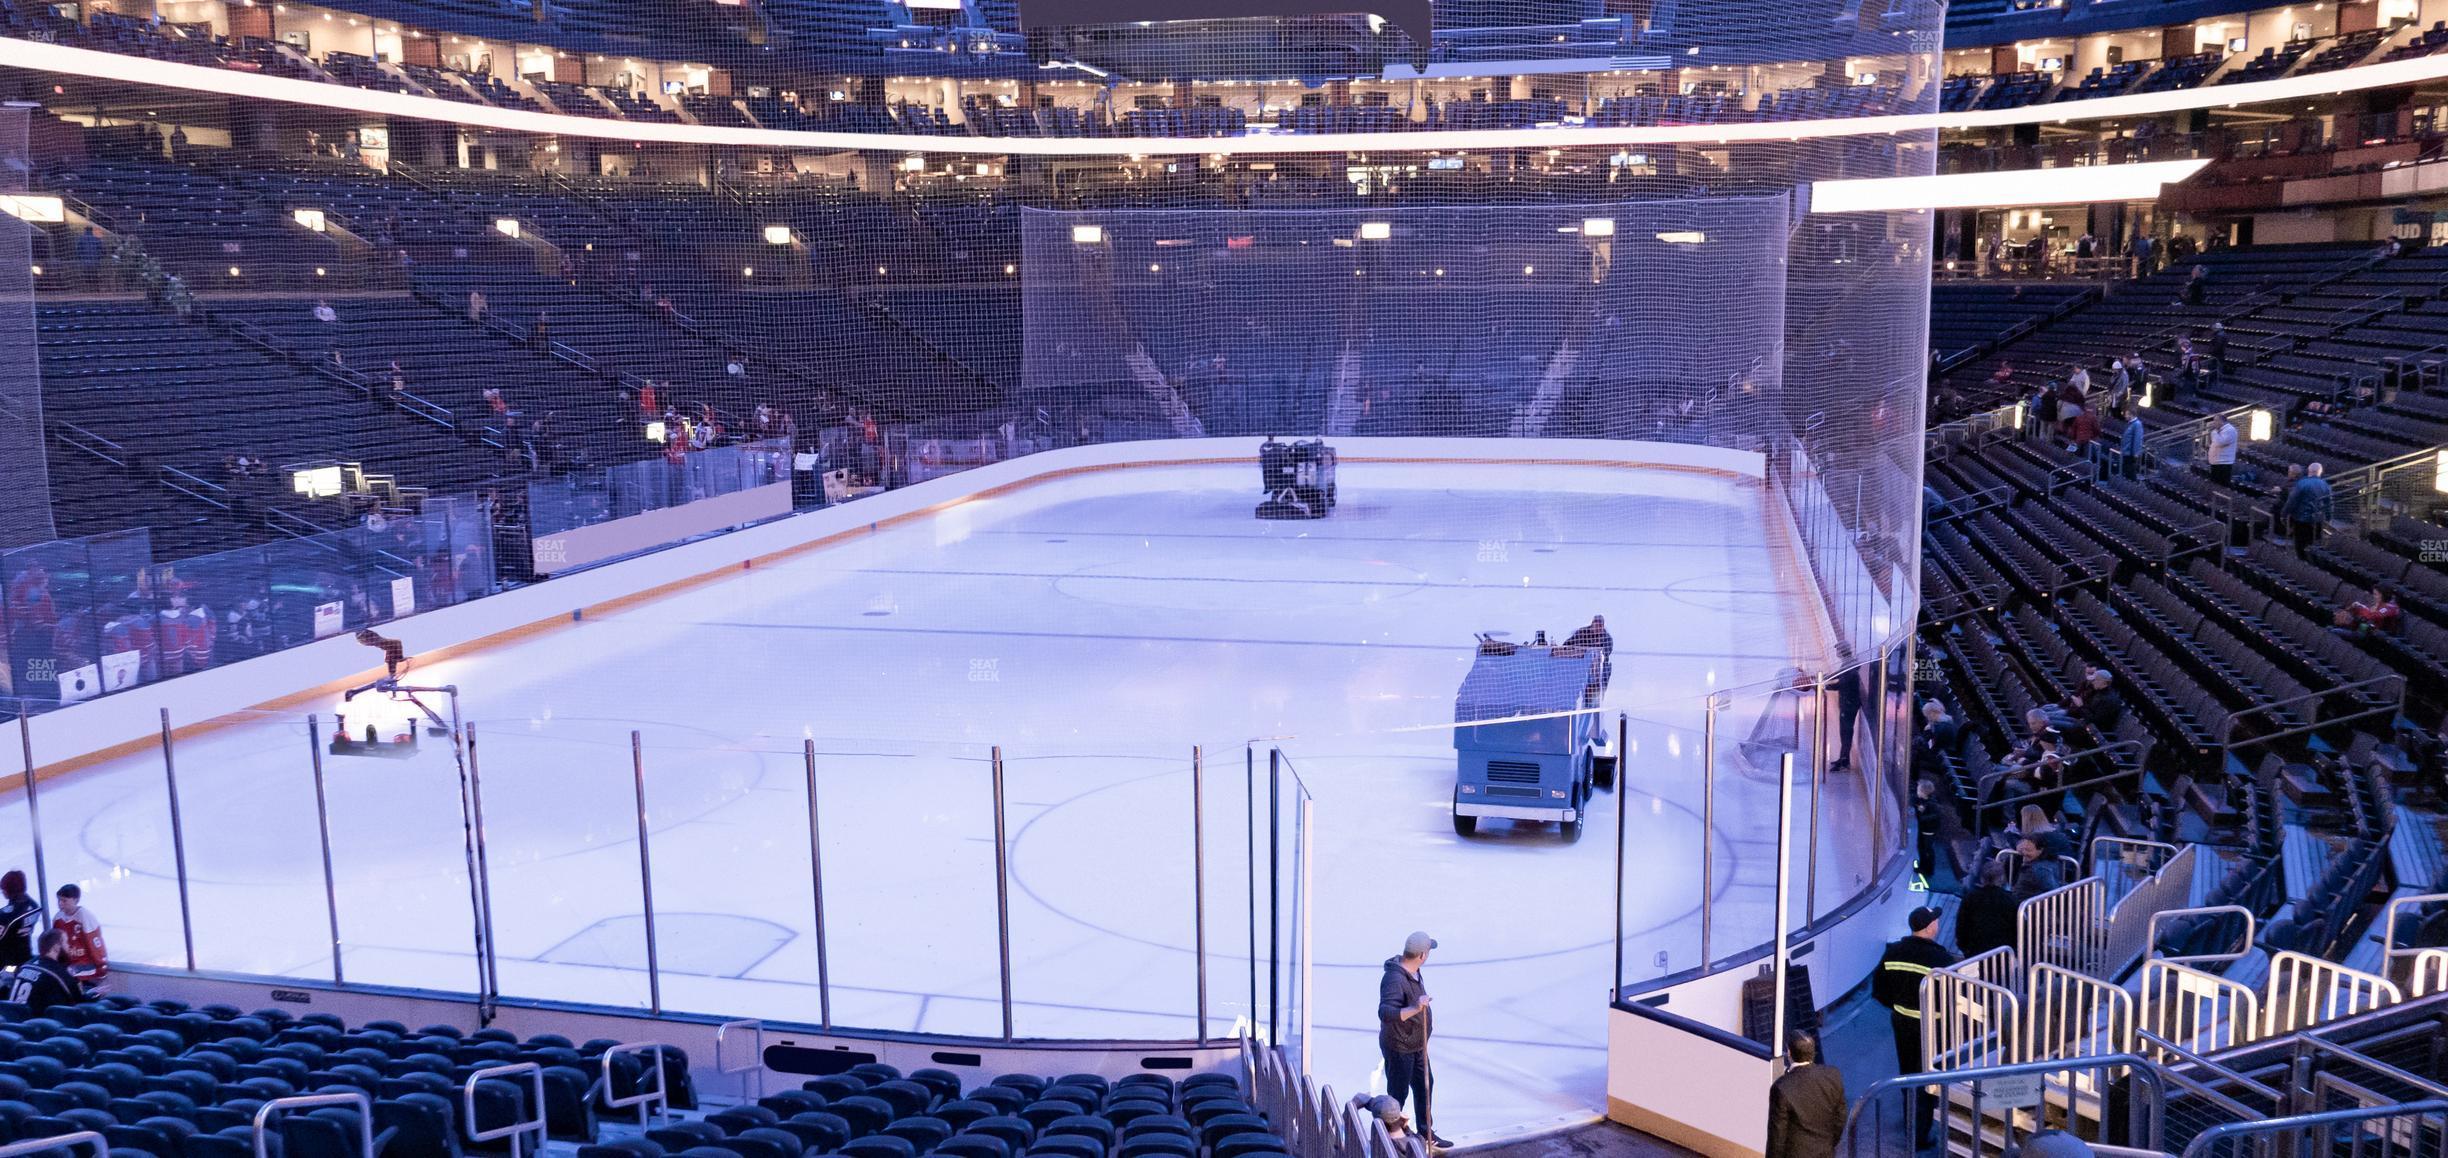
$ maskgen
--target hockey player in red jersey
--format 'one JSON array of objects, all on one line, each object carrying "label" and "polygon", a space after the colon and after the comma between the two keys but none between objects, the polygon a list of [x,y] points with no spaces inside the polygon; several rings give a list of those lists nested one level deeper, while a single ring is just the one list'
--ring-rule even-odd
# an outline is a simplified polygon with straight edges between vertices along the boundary
[{"label": "hockey player in red jersey", "polygon": [[71,881],[59,887],[56,894],[57,904],[53,925],[66,939],[66,963],[71,973],[83,983],[89,992],[99,993],[108,976],[108,959],[101,926],[97,916],[81,905],[81,888]]},{"label": "hockey player in red jersey", "polygon": [[187,585],[181,584],[170,589],[167,606],[161,612],[158,630],[162,674],[166,677],[211,667],[217,625],[208,609],[190,605]]}]

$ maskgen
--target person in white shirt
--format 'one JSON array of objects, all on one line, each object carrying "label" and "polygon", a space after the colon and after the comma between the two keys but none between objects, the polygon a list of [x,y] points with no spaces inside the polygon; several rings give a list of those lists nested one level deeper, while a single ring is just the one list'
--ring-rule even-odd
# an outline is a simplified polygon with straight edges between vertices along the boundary
[{"label": "person in white shirt", "polygon": [[326,300],[318,299],[312,311],[312,316],[319,322],[328,324],[337,322],[336,310]]},{"label": "person in white shirt", "polygon": [[2207,457],[2211,480],[2216,484],[2224,485],[2230,482],[2238,452],[2238,432],[2231,419],[2223,418],[2211,437]]}]

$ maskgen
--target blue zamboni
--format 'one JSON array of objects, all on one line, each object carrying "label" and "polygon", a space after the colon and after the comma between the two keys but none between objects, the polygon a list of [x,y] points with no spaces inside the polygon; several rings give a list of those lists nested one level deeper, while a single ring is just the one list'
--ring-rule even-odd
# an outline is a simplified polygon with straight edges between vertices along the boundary
[{"label": "blue zamboni", "polygon": [[1482,635],[1475,660],[1457,695],[1454,715],[1457,764],[1453,811],[1455,832],[1465,837],[1475,834],[1480,818],[1560,823],[1567,842],[1579,839],[1594,788],[1612,783],[1617,762],[1596,708],[1605,687],[1604,655],[1595,649],[1540,644],[1518,645]]}]

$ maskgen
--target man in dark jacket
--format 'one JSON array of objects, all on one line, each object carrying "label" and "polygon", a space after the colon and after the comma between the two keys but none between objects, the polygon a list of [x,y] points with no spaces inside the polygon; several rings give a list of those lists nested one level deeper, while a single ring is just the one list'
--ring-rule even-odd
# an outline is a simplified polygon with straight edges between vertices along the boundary
[{"label": "man in dark jacket", "polygon": [[1836,758],[1828,768],[1829,772],[1842,772],[1850,769],[1857,722],[1862,714],[1864,705],[1863,670],[1856,667],[1843,670],[1830,677],[1836,697],[1834,728],[1839,750]]},{"label": "man in dark jacket", "polygon": [[2296,481],[2285,497],[2283,508],[2288,520],[2294,553],[2300,558],[2306,557],[2311,546],[2325,531],[2333,513],[2333,499],[2330,484],[2325,480],[2323,463],[2313,462],[2305,467],[2305,477]]},{"label": "man in dark jacket", "polygon": [[13,869],[0,876],[0,968],[12,969],[29,961],[34,955],[36,933],[43,920],[43,907],[28,895],[26,877],[22,871]]},{"label": "man in dark jacket", "polygon": [[1849,1111],[1842,1076],[1834,1067],[1819,1064],[1817,1039],[1807,1032],[1796,1032],[1788,1038],[1789,1069],[1775,1080],[1769,1094],[1769,1116],[1766,1158],[1831,1158],[1842,1135]]},{"label": "man in dark jacket", "polygon": [[27,1006],[36,1016],[55,1006],[82,1002],[86,996],[83,985],[68,969],[66,936],[56,928],[44,931],[39,940],[39,956],[21,965],[13,972],[6,1000]]},{"label": "man in dark jacket", "polygon": [[2124,709],[2121,697],[2114,687],[2113,674],[2102,668],[2089,671],[2086,687],[2073,693],[2068,705],[2075,713],[2077,718],[2097,731],[2102,742],[2107,741],[2122,718]]},{"label": "man in dark jacket", "polygon": [[1956,946],[1968,958],[2014,942],[2018,902],[2003,885],[2003,869],[1992,859],[1983,864],[1974,887],[1965,893],[1957,911]]},{"label": "man in dark jacket", "polygon": [[1406,940],[1402,954],[1385,962],[1379,997],[1380,1045],[1389,1094],[1399,1102],[1409,1099],[1420,1135],[1431,1146],[1443,1150],[1451,1145],[1433,1131],[1430,1107],[1432,1080],[1427,1050],[1432,1030],[1431,999],[1425,989],[1422,973],[1428,954],[1438,943],[1425,932],[1413,932]]},{"label": "man in dark jacket", "polygon": [[1603,616],[1594,616],[1590,623],[1574,631],[1565,642],[1565,646],[1595,650],[1601,655],[1601,661],[1594,690],[1596,696],[1602,696],[1611,678],[1612,653],[1614,641],[1607,630]]},{"label": "man in dark jacket", "polygon": [[[1925,1072],[1922,1046],[1920,993],[1922,982],[1935,970],[1954,964],[1958,958],[1937,940],[1941,911],[1927,906],[1914,909],[1908,916],[1909,935],[1888,944],[1870,980],[1874,999],[1889,1009],[1899,1076]],[[1914,1104],[1915,1137],[1924,1149],[1933,1141],[1935,1101],[1916,1087],[1909,1098]]]}]

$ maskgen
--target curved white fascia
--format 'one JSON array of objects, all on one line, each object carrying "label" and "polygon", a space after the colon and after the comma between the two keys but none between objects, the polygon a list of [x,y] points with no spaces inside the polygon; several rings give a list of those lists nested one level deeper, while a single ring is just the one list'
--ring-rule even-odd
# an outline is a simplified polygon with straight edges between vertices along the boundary
[{"label": "curved white fascia", "polygon": [[1226,138],[1015,138],[800,131],[614,120],[487,106],[0,37],[0,66],[231,96],[528,133],[638,142],[821,151],[863,150],[936,154],[1088,156],[1329,154],[1783,141],[2148,116],[2198,109],[2267,103],[2402,85],[2448,77],[2448,53],[2275,80],[2010,109],[1717,125],[1261,135]]}]

